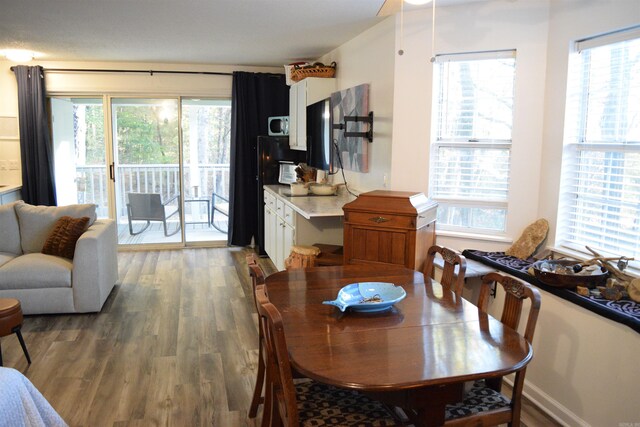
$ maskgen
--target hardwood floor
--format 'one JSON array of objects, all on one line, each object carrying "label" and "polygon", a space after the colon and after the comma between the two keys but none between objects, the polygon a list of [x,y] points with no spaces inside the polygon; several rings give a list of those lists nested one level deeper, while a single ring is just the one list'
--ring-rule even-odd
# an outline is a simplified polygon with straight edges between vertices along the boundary
[{"label": "hardwood floor", "polygon": [[[15,335],[2,338],[4,365],[24,372],[70,426],[147,426],[151,425],[182,426],[259,426],[260,412],[254,421],[247,418],[257,359],[257,322],[245,260],[247,249],[203,248],[177,250],[118,253],[120,284],[115,287],[100,314],[26,316],[22,331],[33,362],[28,366]],[[522,419],[526,426],[558,425],[530,405],[525,405]],[[274,271],[273,264],[266,258],[259,261],[268,275]]]}]

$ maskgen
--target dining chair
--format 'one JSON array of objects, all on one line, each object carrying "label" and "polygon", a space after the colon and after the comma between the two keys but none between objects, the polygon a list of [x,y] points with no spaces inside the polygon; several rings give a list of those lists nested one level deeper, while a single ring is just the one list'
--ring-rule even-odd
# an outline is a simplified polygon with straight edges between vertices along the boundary
[{"label": "dining chair", "polygon": [[[265,368],[263,353],[263,337],[262,328],[259,328],[259,346],[258,363],[256,379],[253,395],[249,411],[249,418],[256,418],[258,407],[264,400],[262,397],[262,393],[264,388]],[[246,256],[247,263],[252,286],[252,290],[256,311],[258,307],[255,294],[257,286],[265,284],[265,274],[261,267],[258,265],[255,253],[252,253]]]},{"label": "dining chair", "polygon": [[398,425],[392,415],[383,404],[371,399],[358,391],[342,389],[310,380],[294,383],[293,374],[286,342],[282,318],[276,307],[270,303],[264,285],[256,287],[256,298],[265,345],[266,383],[265,407],[263,413],[262,426],[284,426],[288,427],[321,425],[326,426],[394,426]]},{"label": "dining chair", "polygon": [[[488,426],[506,423],[512,427],[520,426],[521,402],[522,392],[526,370],[526,367],[516,372],[511,398],[504,396],[501,392],[502,377],[476,381],[471,388],[465,395],[462,401],[446,407],[445,426],[458,426],[477,425]],[[505,292],[505,298],[501,318],[501,323],[517,331],[521,316],[524,300],[530,299],[530,309],[524,333],[524,337],[531,346],[541,303],[541,299],[539,291],[528,284],[514,278],[496,273],[489,273],[483,277],[478,304],[478,308],[486,318],[484,323],[481,315],[481,328],[489,328],[487,309],[493,283],[500,283]]]},{"label": "dining chair", "polygon": [[[436,245],[432,245],[428,250],[423,273],[425,278],[434,276],[434,263],[436,254],[440,254],[443,260],[443,270],[440,282],[442,286],[450,289],[459,297],[461,297],[466,269],[466,260],[464,256],[457,253],[450,249]],[[458,265],[458,272],[455,271]]]}]

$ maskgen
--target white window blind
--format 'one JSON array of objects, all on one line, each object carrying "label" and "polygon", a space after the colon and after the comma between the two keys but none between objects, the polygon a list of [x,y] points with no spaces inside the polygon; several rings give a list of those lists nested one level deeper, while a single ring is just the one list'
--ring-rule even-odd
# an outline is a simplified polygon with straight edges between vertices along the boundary
[{"label": "white window blind", "polygon": [[434,89],[435,94],[436,134],[431,148],[430,197],[439,202],[438,217],[438,228],[479,232],[505,231],[509,184],[515,67],[515,51],[497,51],[490,52],[443,55],[436,58]]},{"label": "white window blind", "polygon": [[585,246],[616,256],[626,256],[640,258],[640,38],[603,45],[599,45],[598,40],[589,39],[590,48],[583,44],[580,52],[573,55],[570,64],[562,176],[558,228],[558,245],[585,252]]}]

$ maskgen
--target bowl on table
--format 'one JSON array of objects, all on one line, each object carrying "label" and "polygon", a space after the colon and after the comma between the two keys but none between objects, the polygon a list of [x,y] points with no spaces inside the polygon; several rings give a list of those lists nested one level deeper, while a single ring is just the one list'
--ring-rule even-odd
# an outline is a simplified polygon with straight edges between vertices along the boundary
[{"label": "bowl on table", "polygon": [[397,286],[392,283],[380,282],[361,282],[347,285],[341,288],[336,299],[328,301],[323,301],[323,304],[337,306],[343,313],[350,307],[353,311],[366,312],[377,312],[389,309],[396,303],[400,301],[406,297],[406,292],[401,286]]}]

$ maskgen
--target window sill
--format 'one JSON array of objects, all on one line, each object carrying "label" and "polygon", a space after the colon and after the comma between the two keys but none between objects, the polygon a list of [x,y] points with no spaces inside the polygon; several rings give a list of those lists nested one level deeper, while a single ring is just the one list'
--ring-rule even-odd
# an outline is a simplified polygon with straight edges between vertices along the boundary
[{"label": "window sill", "polygon": [[436,235],[439,236],[455,238],[467,240],[486,241],[511,244],[513,243],[513,239],[507,236],[503,235],[490,235],[477,233],[461,232],[449,230],[438,230],[436,226]]},{"label": "window sill", "polygon": [[566,288],[551,286],[539,281],[528,273],[528,271],[534,260],[522,260],[505,255],[501,252],[487,252],[476,250],[468,249],[462,252],[465,257],[489,266],[525,281],[549,293],[578,305],[597,314],[619,323],[627,325],[640,334],[640,317],[638,313],[639,304],[629,300],[622,300],[614,302],[592,296],[586,297],[579,295],[574,291]]}]

